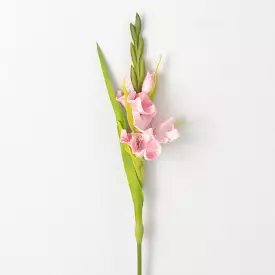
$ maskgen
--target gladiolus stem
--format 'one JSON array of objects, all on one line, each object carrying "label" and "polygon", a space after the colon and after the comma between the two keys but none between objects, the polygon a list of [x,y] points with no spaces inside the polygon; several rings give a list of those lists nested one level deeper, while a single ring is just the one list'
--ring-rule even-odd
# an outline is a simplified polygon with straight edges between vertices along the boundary
[{"label": "gladiolus stem", "polygon": [[142,275],[142,247],[141,243],[137,243],[137,273],[138,275]]}]

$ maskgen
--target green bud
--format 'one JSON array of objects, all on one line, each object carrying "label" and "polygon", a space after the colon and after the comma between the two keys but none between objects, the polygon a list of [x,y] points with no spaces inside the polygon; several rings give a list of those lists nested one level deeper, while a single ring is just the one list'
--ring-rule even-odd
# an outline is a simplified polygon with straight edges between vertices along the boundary
[{"label": "green bud", "polygon": [[138,82],[136,73],[133,66],[131,66],[131,80],[133,87],[136,92],[138,92]]},{"label": "green bud", "polygon": [[137,40],[138,36],[137,35],[135,26],[131,23],[130,25],[130,29],[132,37],[134,44],[137,44],[139,42]]},{"label": "green bud", "polygon": [[140,87],[142,86],[145,76],[145,63],[143,59],[141,59],[139,65],[139,81]]},{"label": "green bud", "polygon": [[130,51],[133,64],[135,65],[137,62],[137,58],[135,50],[133,43],[131,43],[130,47]]},{"label": "green bud", "polygon": [[141,35],[139,35],[139,41],[138,45],[137,60],[138,60],[140,59],[143,53],[144,45],[144,41]]},{"label": "green bud", "polygon": [[136,13],[136,19],[135,21],[136,33],[138,37],[141,31],[141,19],[138,13]]}]

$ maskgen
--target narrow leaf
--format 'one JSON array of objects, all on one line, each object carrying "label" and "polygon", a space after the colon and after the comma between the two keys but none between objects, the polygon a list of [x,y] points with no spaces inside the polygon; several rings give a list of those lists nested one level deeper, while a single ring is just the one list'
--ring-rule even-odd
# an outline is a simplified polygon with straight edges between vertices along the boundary
[{"label": "narrow leaf", "polygon": [[141,59],[139,65],[139,81],[140,89],[142,85],[145,77],[145,64],[143,59]]},{"label": "narrow leaf", "polygon": [[112,106],[116,117],[116,120],[120,122],[122,126],[122,127],[126,129],[127,124],[126,121],[123,111],[122,107],[118,101],[116,99],[116,94],[114,88],[113,89],[111,78],[109,74],[106,62],[105,62],[103,54],[98,44],[97,45],[97,49],[100,62],[102,71],[107,89]]},{"label": "narrow leaf", "polygon": [[131,156],[127,153],[126,148],[129,145],[121,143],[121,150],[123,161],[124,167],[126,174],[131,193],[134,206],[135,219],[136,223],[136,228],[135,232],[137,243],[141,243],[143,235],[143,233],[142,210],[144,198],[143,190],[142,189],[142,185],[139,181],[139,179],[134,166],[132,160]]},{"label": "narrow leaf", "polygon": [[157,75],[159,66],[162,59],[162,57],[161,55],[157,65],[155,72],[155,81],[153,89],[152,88],[151,92],[148,93],[150,94],[148,94],[151,99],[154,100],[156,95],[157,81]]},{"label": "narrow leaf", "polygon": [[127,153],[131,156],[133,164],[135,168],[135,170],[139,179],[140,184],[143,186],[144,178],[144,159],[136,156],[136,155],[132,153],[131,147],[129,145],[125,147],[127,148],[126,149]]},{"label": "narrow leaf", "polygon": [[138,91],[138,83],[137,76],[135,70],[133,66],[131,66],[131,80],[133,87],[135,91]]},{"label": "narrow leaf", "polygon": [[137,40],[138,36],[137,35],[135,26],[131,23],[130,25],[130,29],[132,37],[134,44],[138,44],[138,38]]},{"label": "narrow leaf", "polygon": [[[133,159],[132,157],[133,155],[131,151],[129,151],[130,147],[126,144],[121,143],[120,145],[121,147],[121,151],[124,167],[126,174],[131,193],[135,212],[136,228],[135,232],[137,242],[139,243],[142,241],[143,233],[142,210],[144,198],[144,196],[142,188],[142,183],[140,180],[135,167],[133,163]],[[144,168],[144,163],[145,162],[141,161],[140,168],[140,175],[143,180]],[[118,122],[118,132],[120,133],[122,128],[120,124]]]},{"label": "narrow leaf", "polygon": [[130,45],[130,50],[132,61],[134,65],[137,63],[137,58],[134,45],[133,44],[132,42]]},{"label": "narrow leaf", "polygon": [[[125,171],[130,189],[134,205],[136,225],[136,239],[138,243],[141,243],[143,234],[142,217],[142,210],[144,198],[142,187],[141,177],[143,174],[144,165],[142,163],[140,166],[140,171],[136,171],[136,169],[131,156],[132,152],[128,153],[127,150],[127,144],[120,143],[122,157]],[[127,128],[126,120],[121,106],[116,100],[115,91],[112,85],[111,79],[101,50],[97,43],[97,49],[100,62],[105,82],[108,92],[115,114],[117,121],[117,126],[118,136],[120,136],[121,130]],[[137,175],[140,174],[140,176]]]},{"label": "narrow leaf", "polygon": [[139,61],[143,53],[144,45],[144,41],[141,35],[139,35],[139,40],[138,49],[137,58]]},{"label": "narrow leaf", "polygon": [[136,17],[135,24],[137,36],[140,34],[141,30],[141,19],[138,13],[136,13]]}]

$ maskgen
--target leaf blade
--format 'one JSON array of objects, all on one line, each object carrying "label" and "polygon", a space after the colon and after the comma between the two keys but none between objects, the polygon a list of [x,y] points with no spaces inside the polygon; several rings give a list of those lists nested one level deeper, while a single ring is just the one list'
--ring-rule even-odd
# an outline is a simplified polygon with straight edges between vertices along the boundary
[{"label": "leaf blade", "polygon": [[154,86],[151,91],[150,91],[148,95],[149,95],[149,96],[152,100],[152,101],[154,100],[156,95],[157,81],[157,77],[158,69],[162,59],[162,57],[161,55],[157,64],[157,66],[155,72],[155,81]]},{"label": "leaf blade", "polygon": [[127,125],[125,117],[123,111],[122,107],[118,101],[116,99],[116,94],[112,84],[111,78],[108,71],[107,65],[104,58],[103,54],[99,45],[97,43],[97,50],[99,58],[102,71],[107,89],[112,106],[116,117],[116,120],[120,122],[122,126],[122,127],[126,129]]},{"label": "leaf blade", "polygon": [[141,25],[142,27],[141,23],[141,19],[138,13],[136,13],[135,25],[136,29],[137,36],[140,34],[141,30]]},{"label": "leaf blade", "polygon": [[[135,211],[136,228],[135,232],[137,242],[140,243],[142,242],[143,234],[142,215],[142,211],[144,196],[142,188],[142,183],[139,177],[138,172],[143,178],[144,168],[144,164],[142,161],[140,167],[140,171],[137,172],[131,156],[132,152],[128,153],[127,148],[128,144],[120,143],[122,157],[124,168],[130,189]],[[104,58],[101,49],[97,43],[97,49],[101,67],[105,82],[107,88],[111,103],[113,107],[117,122],[117,128],[118,136],[120,136],[121,130],[122,128],[125,129],[127,128],[127,123],[121,105],[117,102],[114,89],[112,85],[111,78],[108,71],[107,65]]]}]

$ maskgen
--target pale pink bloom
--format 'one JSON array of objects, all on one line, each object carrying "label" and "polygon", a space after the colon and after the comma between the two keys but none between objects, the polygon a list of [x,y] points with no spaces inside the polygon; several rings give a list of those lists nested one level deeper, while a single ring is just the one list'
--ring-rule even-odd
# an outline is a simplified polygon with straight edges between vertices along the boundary
[{"label": "pale pink bloom", "polygon": [[[149,126],[152,120],[155,116],[157,112],[155,105],[153,103],[147,94],[143,92],[137,93],[133,91],[129,93],[127,101],[130,105],[132,110],[134,125],[139,131],[144,131],[149,128]],[[125,97],[121,91],[117,91],[117,101],[119,101],[125,108]]]},{"label": "pale pink bloom", "polygon": [[155,117],[152,121],[151,125],[153,130],[153,134],[156,140],[157,140],[161,143],[164,143],[171,142],[179,137],[179,133],[177,129],[174,128],[174,119],[172,118],[170,118],[164,121],[162,121]]},{"label": "pale pink bloom", "polygon": [[[165,143],[173,141],[179,137],[178,131],[174,127],[174,121],[172,117],[165,121],[162,121],[156,117],[157,112],[156,108],[148,94],[153,88],[155,81],[155,73],[150,73],[148,72],[143,84],[141,93],[137,93],[133,91],[128,94],[127,101],[131,107],[133,118],[134,127],[142,133],[134,133],[128,134],[124,129],[121,133],[121,142],[126,143],[131,147],[133,153],[140,157],[144,157],[146,159],[154,159],[161,153],[161,147],[160,143]],[[125,108],[125,99],[124,94],[120,91],[117,92],[117,99]]]},{"label": "pale pink bloom", "polygon": [[139,93],[132,92],[129,94],[128,101],[130,105],[131,105],[134,123],[134,125],[138,130],[142,132],[149,128],[153,118],[157,115],[157,111],[155,106],[147,94],[143,92]]},{"label": "pale pink bloom", "polygon": [[126,130],[122,130],[121,133],[121,137],[120,139],[122,143],[126,143],[127,144],[131,147],[132,153],[138,156],[139,157],[143,157],[147,160],[152,160],[156,158],[160,155],[161,151],[161,146],[159,142],[155,139],[154,138],[152,133],[152,129],[150,129],[143,133],[127,133]]},{"label": "pale pink bloom", "polygon": [[142,92],[143,92],[148,94],[153,88],[155,84],[155,72],[149,73],[151,72],[147,72],[147,74],[144,80],[142,87]]}]

